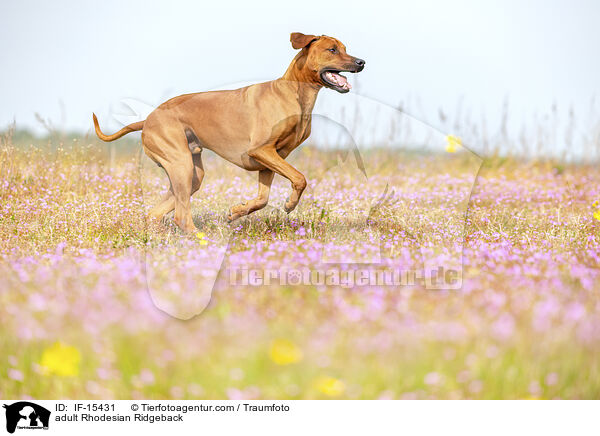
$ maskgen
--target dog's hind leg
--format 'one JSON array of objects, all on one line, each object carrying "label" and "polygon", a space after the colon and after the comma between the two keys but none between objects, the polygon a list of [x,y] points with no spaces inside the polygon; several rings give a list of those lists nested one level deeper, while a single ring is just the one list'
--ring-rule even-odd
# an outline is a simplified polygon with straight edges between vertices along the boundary
[{"label": "dog's hind leg", "polygon": [[174,200],[175,215],[174,220],[180,229],[186,233],[191,233],[196,230],[191,213],[191,197],[193,182],[195,175],[194,170],[194,166],[191,154],[181,156],[174,162],[169,162],[165,167],[170,179]]},{"label": "dog's hind leg", "polygon": [[175,198],[172,191],[172,187],[170,187],[168,192],[163,196],[159,202],[150,212],[148,216],[148,221],[154,220],[161,221],[165,215],[172,211],[175,207]]},{"label": "dog's hind leg", "polygon": [[[146,154],[163,168],[167,174],[171,185],[170,192],[173,196],[165,196],[162,202],[153,211],[154,215],[158,217],[175,208],[174,222],[186,233],[193,233],[196,229],[192,219],[190,199],[193,185],[197,190],[201,184],[198,175],[203,175],[202,163],[198,164],[200,168],[196,173],[194,158],[188,147],[187,140],[182,130],[172,128],[165,131],[156,131],[151,124],[147,127],[153,130],[143,132],[142,139]],[[169,126],[166,122],[160,126]]]},{"label": "dog's hind leg", "polygon": [[[175,209],[175,198],[171,185],[168,192],[164,195],[156,206],[149,212],[149,219],[162,220],[164,216]],[[194,164],[194,175],[193,175],[191,191],[190,195],[192,195],[199,190],[204,176],[204,170],[200,152],[192,155]]]},{"label": "dog's hind leg", "polygon": [[271,186],[274,176],[274,172],[270,170],[261,170],[259,173],[259,187],[258,194],[255,198],[231,208],[231,212],[227,218],[229,222],[231,222],[241,217],[263,208],[267,205]]},{"label": "dog's hind leg", "polygon": [[199,190],[204,177],[204,170],[202,161],[201,157],[201,153],[193,153],[192,155],[194,167],[194,172],[192,182],[191,196],[192,195]]}]

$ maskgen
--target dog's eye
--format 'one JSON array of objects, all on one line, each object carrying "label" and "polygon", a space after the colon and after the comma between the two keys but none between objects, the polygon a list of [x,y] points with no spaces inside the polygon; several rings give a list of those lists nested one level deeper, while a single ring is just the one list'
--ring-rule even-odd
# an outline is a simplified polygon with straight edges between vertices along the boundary
[{"label": "dog's eye", "polygon": [[328,49],[328,51],[329,51],[334,54],[337,53],[337,49],[335,47],[333,48]]}]

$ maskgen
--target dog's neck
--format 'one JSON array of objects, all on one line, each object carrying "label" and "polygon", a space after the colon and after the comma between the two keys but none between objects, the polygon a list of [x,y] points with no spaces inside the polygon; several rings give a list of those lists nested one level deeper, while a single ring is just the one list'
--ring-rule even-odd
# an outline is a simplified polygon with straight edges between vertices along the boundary
[{"label": "dog's neck", "polygon": [[282,77],[276,81],[285,86],[290,86],[297,90],[298,100],[303,114],[312,112],[319,90],[324,86],[320,83],[315,81],[312,76],[306,65],[306,53],[303,49],[293,60]]}]

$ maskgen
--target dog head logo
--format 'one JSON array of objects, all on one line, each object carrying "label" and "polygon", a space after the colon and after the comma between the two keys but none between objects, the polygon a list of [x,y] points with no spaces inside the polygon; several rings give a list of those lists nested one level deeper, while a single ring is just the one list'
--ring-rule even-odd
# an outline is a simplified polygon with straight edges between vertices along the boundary
[{"label": "dog head logo", "polygon": [[50,416],[51,412],[43,407],[31,402],[22,401],[7,405],[2,405],[6,410],[6,428],[9,433],[14,433],[16,429],[48,429]]}]

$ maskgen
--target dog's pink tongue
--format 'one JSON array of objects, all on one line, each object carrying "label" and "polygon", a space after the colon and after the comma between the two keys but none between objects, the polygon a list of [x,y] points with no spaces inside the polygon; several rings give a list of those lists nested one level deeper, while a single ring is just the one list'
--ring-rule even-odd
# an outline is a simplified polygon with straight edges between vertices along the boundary
[{"label": "dog's pink tongue", "polygon": [[352,87],[345,77],[341,75],[336,73],[332,73],[334,80],[337,84],[339,86],[345,89],[352,89]]},{"label": "dog's pink tongue", "polygon": [[343,76],[339,74],[331,72],[327,72],[327,79],[333,83],[334,84],[344,89],[350,90],[352,87],[347,81],[346,77]]},{"label": "dog's pink tongue", "polygon": [[334,74],[336,78],[339,85],[343,86],[348,85],[347,79],[343,76],[339,74]]}]

